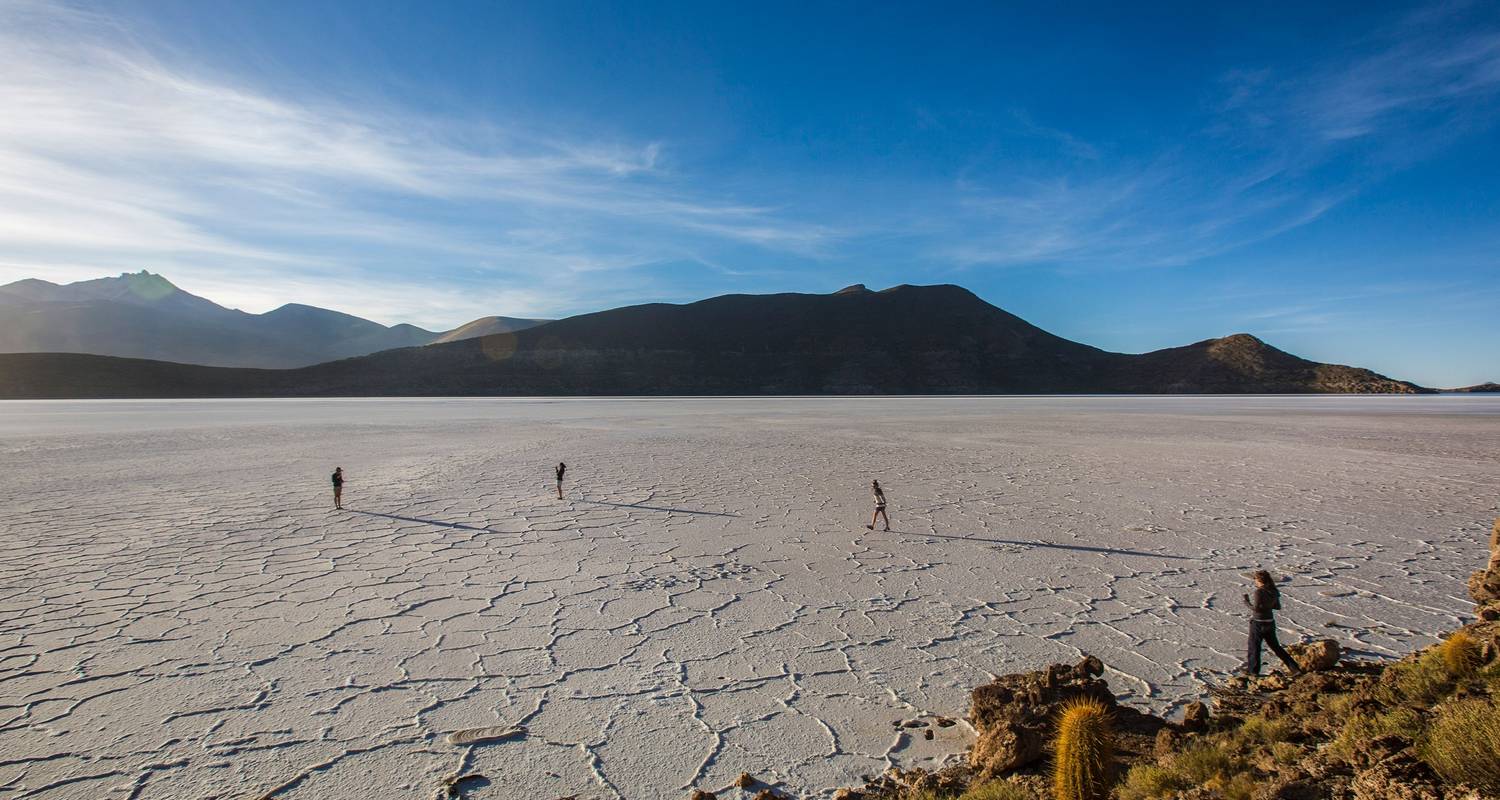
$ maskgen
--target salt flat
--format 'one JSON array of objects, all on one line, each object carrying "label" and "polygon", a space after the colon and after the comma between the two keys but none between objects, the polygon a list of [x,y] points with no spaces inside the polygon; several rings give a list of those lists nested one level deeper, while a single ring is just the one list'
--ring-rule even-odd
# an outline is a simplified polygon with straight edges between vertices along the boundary
[{"label": "salt flat", "polygon": [[[991,675],[1096,653],[1127,702],[1168,711],[1241,660],[1243,572],[1262,565],[1285,573],[1283,639],[1331,636],[1372,658],[1400,654],[1459,624],[1471,608],[1463,588],[1500,506],[1500,398],[936,398],[10,402],[0,408],[0,798],[434,798],[448,775],[478,773],[465,797],[676,798],[694,786],[722,789],[742,770],[808,798],[894,765],[915,766],[965,746],[967,726],[940,728],[931,742],[893,721],[964,715],[968,690]],[[866,532],[871,477],[888,487],[894,532]],[[338,464],[347,471],[346,512],[332,511],[327,474]],[[453,744],[448,734],[491,726],[510,736]],[[568,500],[552,497],[550,467],[569,462]]]}]

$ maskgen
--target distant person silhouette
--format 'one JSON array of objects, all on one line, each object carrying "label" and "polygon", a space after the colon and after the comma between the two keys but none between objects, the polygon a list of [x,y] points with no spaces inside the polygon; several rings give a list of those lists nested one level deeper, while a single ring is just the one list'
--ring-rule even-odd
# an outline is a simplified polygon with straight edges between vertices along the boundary
[{"label": "distant person silhouette", "polygon": [[344,481],[343,471],[341,467],[336,467],[331,477],[335,507],[338,510],[342,510],[341,498]]},{"label": "distant person silhouette", "polygon": [[1292,675],[1299,675],[1303,670],[1278,642],[1274,612],[1280,608],[1279,592],[1270,573],[1263,569],[1252,574],[1256,587],[1252,595],[1241,595],[1252,614],[1249,629],[1246,667],[1244,671],[1249,675],[1259,675],[1261,663],[1261,647],[1263,642],[1285,664]]},{"label": "distant person silhouette", "polygon": [[559,499],[563,499],[562,485],[567,467],[565,463],[559,462],[555,468],[557,495]]},{"label": "distant person silhouette", "polygon": [[889,519],[886,511],[887,501],[878,480],[873,480],[871,486],[874,503],[874,511],[871,523],[866,526],[868,530],[874,530],[874,523],[884,519],[884,531],[890,531]]}]

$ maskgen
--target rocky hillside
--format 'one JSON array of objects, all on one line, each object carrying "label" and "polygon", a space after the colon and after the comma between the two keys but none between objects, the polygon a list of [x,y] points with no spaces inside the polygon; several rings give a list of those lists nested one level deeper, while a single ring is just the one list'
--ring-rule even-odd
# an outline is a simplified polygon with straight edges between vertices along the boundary
[{"label": "rocky hillside", "polygon": [[1385,377],[1367,369],[1309,361],[1277,349],[1248,334],[1236,335],[1130,357],[1120,363],[1115,382],[1122,391],[1184,393],[1237,393],[1254,392],[1277,393],[1414,393],[1422,390],[1413,384]]},{"label": "rocky hillside", "polygon": [[67,356],[0,356],[0,397],[566,395],[1193,393],[1420,392],[1428,390],[1362,369],[1311,362],[1276,349],[1251,336],[1240,335],[1139,355],[1113,353],[1058,337],[988,303],[959,286],[900,286],[877,292],[858,285],[833,294],[730,295],[683,305],[648,304],[577,316],[521,330],[422,347],[404,348],[292,370],[214,372],[168,364],[121,363]]},{"label": "rocky hillside", "polygon": [[223,307],[181,289],[162,276],[145,271],[63,285],[31,279],[0,286],[0,353],[79,353],[229,367],[290,368],[393,349],[522,329],[541,321],[489,316],[447,332],[433,332],[408,324],[388,326],[356,316],[292,302],[261,315]]}]

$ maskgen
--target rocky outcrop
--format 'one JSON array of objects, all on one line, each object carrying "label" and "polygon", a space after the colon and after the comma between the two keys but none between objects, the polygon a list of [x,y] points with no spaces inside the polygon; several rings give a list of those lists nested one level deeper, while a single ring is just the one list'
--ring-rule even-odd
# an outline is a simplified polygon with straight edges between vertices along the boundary
[{"label": "rocky outcrop", "polygon": [[1490,552],[1486,567],[1473,573],[1468,580],[1468,592],[1477,605],[1477,613],[1480,618],[1486,620],[1500,619],[1500,519],[1495,519],[1489,542]]},{"label": "rocky outcrop", "polygon": [[1118,705],[1107,683],[1099,678],[1103,671],[1103,663],[1090,655],[1074,665],[1055,664],[1041,670],[1002,676],[972,691],[969,721],[978,735],[969,755],[969,764],[982,775],[995,775],[1024,767],[1042,758],[1056,713],[1063,704],[1076,698],[1093,698],[1112,710]]}]

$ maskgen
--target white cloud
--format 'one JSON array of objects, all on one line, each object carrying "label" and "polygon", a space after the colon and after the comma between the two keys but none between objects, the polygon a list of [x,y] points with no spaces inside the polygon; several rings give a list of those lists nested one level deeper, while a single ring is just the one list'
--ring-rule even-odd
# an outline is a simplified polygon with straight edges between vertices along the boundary
[{"label": "white cloud", "polygon": [[[782,218],[774,209],[701,199],[662,165],[662,146],[568,139],[412,115],[397,109],[349,108],[319,98],[287,97],[170,60],[115,20],[65,5],[28,0],[0,5],[0,208],[0,278],[71,276],[80,265],[97,264],[97,273],[143,266],[209,289],[215,299],[253,309],[289,299],[305,301],[326,281],[343,281],[339,309],[456,325],[463,308],[483,308],[483,313],[539,313],[573,306],[595,286],[583,274],[629,267],[674,254],[673,239],[707,239],[812,255],[837,236],[827,227]],[[473,279],[434,286],[439,271],[472,270]],[[412,298],[413,312],[403,313],[400,298]],[[304,282],[308,295],[292,292],[293,282]]]}]

